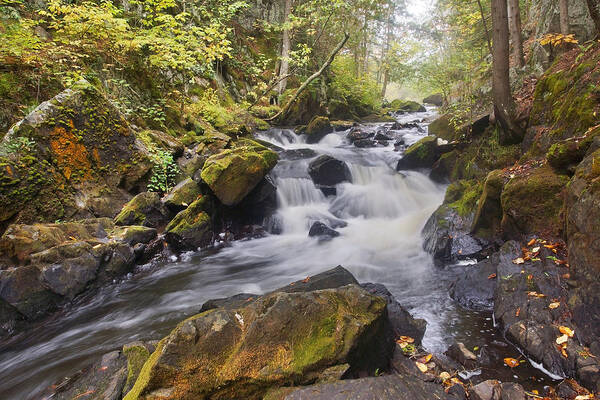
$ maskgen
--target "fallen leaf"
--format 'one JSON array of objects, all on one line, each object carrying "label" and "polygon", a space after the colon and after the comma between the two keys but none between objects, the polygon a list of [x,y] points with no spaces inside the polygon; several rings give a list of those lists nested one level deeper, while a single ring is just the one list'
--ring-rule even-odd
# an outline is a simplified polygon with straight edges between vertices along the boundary
[{"label": "fallen leaf", "polygon": [[419,370],[423,373],[427,372],[428,368],[426,365],[417,361],[415,363]]},{"label": "fallen leaf", "polygon": [[576,396],[574,400],[587,400],[594,399],[593,394],[588,394],[590,395],[580,395]]},{"label": "fallen leaf", "polygon": [[560,336],[556,339],[556,343],[559,345],[563,345],[562,344],[567,342],[568,340],[568,335],[564,334],[565,335]]},{"label": "fallen leaf", "polygon": [[496,273],[493,273],[489,275],[488,278],[489,279],[494,279],[498,276],[497,275]]},{"label": "fallen leaf", "polygon": [[406,336],[400,336],[399,341],[409,343],[414,343],[414,339],[412,337]]},{"label": "fallen leaf", "polygon": [[513,358],[504,358],[504,363],[511,368],[514,368],[518,366],[519,365],[519,361]]},{"label": "fallen leaf", "polygon": [[541,294],[534,291],[530,291],[529,293],[528,291],[528,296],[532,297],[541,298],[546,297],[546,295],[545,294]]},{"label": "fallen leaf", "polygon": [[526,261],[522,258],[517,258],[513,260],[513,263],[518,265],[526,263],[524,262]]},{"label": "fallen leaf", "polygon": [[445,381],[451,378],[450,374],[448,372],[444,371],[445,372],[440,373],[439,377],[441,377],[439,378],[443,380],[441,381]]},{"label": "fallen leaf", "polygon": [[549,306],[550,309],[555,309],[559,307],[560,306],[560,302],[552,302],[554,303],[550,303]]},{"label": "fallen leaf", "polygon": [[419,362],[423,364],[428,364],[432,357],[432,354],[429,354],[417,360]]},{"label": "fallen leaf", "polygon": [[536,253],[540,251],[540,247],[536,247],[531,250],[533,252],[531,253]]},{"label": "fallen leaf", "polygon": [[534,275],[530,274],[527,276],[527,280],[531,281],[532,279],[533,281],[533,276]]},{"label": "fallen leaf", "polygon": [[536,239],[534,239],[536,238],[532,239],[527,243],[527,246],[532,246],[534,243],[535,245]]},{"label": "fallen leaf", "polygon": [[515,316],[518,317],[519,317],[521,309],[520,307],[518,308],[517,309],[515,313]]},{"label": "fallen leaf", "polygon": [[565,279],[570,279],[570,274],[568,273],[566,273],[562,275],[562,278]]},{"label": "fallen leaf", "polygon": [[568,358],[568,355],[564,347],[560,347],[559,345],[559,349],[563,357]]},{"label": "fallen leaf", "polygon": [[311,276],[307,277],[301,281],[304,283],[306,283],[310,281],[310,277]]},{"label": "fallen leaf", "polygon": [[575,332],[568,327],[564,326],[560,326],[559,329],[560,332],[566,335],[571,338],[573,337]]},{"label": "fallen leaf", "polygon": [[99,369],[102,371],[104,371],[108,369],[108,367],[107,366],[103,366]]}]

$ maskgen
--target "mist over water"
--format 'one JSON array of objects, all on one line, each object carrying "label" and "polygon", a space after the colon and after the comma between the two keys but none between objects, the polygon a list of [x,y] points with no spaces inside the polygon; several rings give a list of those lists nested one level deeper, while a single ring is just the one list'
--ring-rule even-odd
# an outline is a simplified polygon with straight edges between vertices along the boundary
[{"label": "mist over water", "polygon": [[[259,135],[260,139],[268,141],[284,149],[281,161],[272,173],[278,188],[279,209],[270,222],[282,231],[259,239],[237,242],[216,252],[187,254],[151,273],[138,275],[128,280],[101,289],[64,313],[8,343],[0,346],[0,398],[13,399],[41,398],[41,393],[50,385],[90,363],[97,357],[134,340],[157,339],[165,335],[181,320],[196,313],[206,300],[244,292],[259,294],[342,264],[361,282],[384,283],[397,299],[417,317],[426,319],[428,323],[424,344],[432,352],[443,352],[456,336],[470,337],[479,333],[479,327],[474,325],[471,314],[458,310],[447,294],[448,273],[434,267],[431,256],[422,250],[421,230],[431,213],[442,203],[445,187],[435,184],[424,174],[417,172],[395,172],[395,166],[402,153],[394,150],[393,140],[388,146],[369,149],[355,148],[346,138],[347,131],[330,134],[318,144],[307,144],[290,130],[273,129]],[[288,150],[310,149],[318,155],[327,154],[347,162],[352,174],[352,182],[338,185],[337,196],[326,197],[311,181],[306,170],[312,158],[285,157]],[[308,237],[308,229],[315,220],[339,227],[341,219],[347,224],[333,240],[323,241]],[[397,139],[402,137],[409,145],[424,135],[415,128],[389,133]],[[401,123],[431,117],[433,111],[401,117]],[[369,126],[375,130],[383,124]]]}]

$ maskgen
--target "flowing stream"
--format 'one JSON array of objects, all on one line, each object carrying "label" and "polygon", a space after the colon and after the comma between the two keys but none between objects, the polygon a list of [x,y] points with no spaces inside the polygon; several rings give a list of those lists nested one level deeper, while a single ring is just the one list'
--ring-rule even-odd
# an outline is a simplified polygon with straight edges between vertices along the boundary
[{"label": "flowing stream", "polygon": [[[395,166],[402,153],[394,150],[394,139],[387,146],[365,149],[356,148],[346,139],[347,131],[333,133],[322,139],[319,144],[307,144],[290,130],[273,129],[258,136],[282,148],[282,159],[272,173],[278,188],[278,212],[270,222],[282,232],[257,239],[237,242],[220,250],[185,255],[162,267],[101,289],[53,319],[0,346],[0,399],[39,399],[50,385],[90,363],[98,356],[135,340],[161,338],[181,320],[196,313],[206,300],[241,293],[261,293],[340,265],[350,270],[360,282],[382,282],[414,316],[428,321],[424,344],[429,351],[441,353],[456,339],[474,346],[495,341],[490,315],[467,312],[458,308],[448,296],[447,286],[452,277],[452,270],[435,268],[431,258],[422,248],[421,230],[429,216],[443,201],[445,187],[434,183],[421,172],[396,173]],[[314,186],[307,173],[310,160],[320,154],[328,154],[349,164],[353,182],[337,185],[337,195],[327,197]],[[399,116],[400,123],[419,121],[418,127],[388,132],[396,140],[402,138],[409,145],[425,135],[426,123],[421,122],[435,115],[435,109],[428,112]],[[341,235],[328,242],[308,237],[308,230],[315,220],[338,226],[341,219],[348,225],[337,229]],[[367,128],[378,129],[385,124],[371,124]],[[312,158],[302,158],[297,155],[309,153]]]}]

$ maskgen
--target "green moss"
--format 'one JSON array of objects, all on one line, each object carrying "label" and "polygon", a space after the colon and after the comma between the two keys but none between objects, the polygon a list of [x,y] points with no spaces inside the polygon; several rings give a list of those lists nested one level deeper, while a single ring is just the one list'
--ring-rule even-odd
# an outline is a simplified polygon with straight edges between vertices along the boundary
[{"label": "green moss", "polygon": [[177,214],[166,227],[164,231],[179,235],[183,237],[187,237],[190,235],[199,234],[200,231],[204,232],[209,230],[211,225],[211,219],[208,213],[212,211],[212,206],[208,196],[201,196],[198,200],[194,201],[187,209]]},{"label": "green moss", "polygon": [[309,365],[313,365],[320,360],[331,358],[336,355],[332,352],[336,350],[336,328],[338,324],[337,315],[332,315],[324,318],[314,325],[309,336],[302,341],[296,344],[293,349],[293,368],[299,373],[303,373],[303,368]]},{"label": "green moss", "polygon": [[154,208],[159,206],[160,202],[160,198],[158,194],[153,192],[144,192],[137,195],[128,202],[123,208],[120,213],[114,219],[116,225],[144,225],[146,221],[146,213]]},{"label": "green moss", "polygon": [[127,345],[123,347],[123,352],[127,359],[127,367],[128,371],[127,380],[125,385],[125,389],[128,389],[132,387],[137,379],[145,363],[149,359],[150,355],[149,351],[141,343],[139,344]]},{"label": "green moss", "polygon": [[425,107],[418,103],[413,101],[407,100],[396,99],[391,102],[390,108],[395,111],[408,112],[422,112],[426,111]]},{"label": "green moss", "polygon": [[322,116],[317,116],[311,120],[306,129],[304,133],[309,136],[321,135],[327,133],[331,132],[333,130],[330,121],[328,117]]},{"label": "green moss", "polygon": [[481,196],[483,189],[483,184],[477,180],[461,180],[450,185],[446,193],[445,203],[456,210],[462,217],[467,216],[475,212],[478,200]]}]

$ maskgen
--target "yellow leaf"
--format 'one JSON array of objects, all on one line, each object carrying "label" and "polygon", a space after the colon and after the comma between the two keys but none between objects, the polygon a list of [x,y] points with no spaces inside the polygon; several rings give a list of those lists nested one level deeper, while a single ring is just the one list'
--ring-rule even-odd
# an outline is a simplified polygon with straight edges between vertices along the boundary
[{"label": "yellow leaf", "polygon": [[429,354],[419,359],[418,362],[425,364],[426,364],[431,360],[432,356],[432,354]]},{"label": "yellow leaf", "polygon": [[518,360],[517,360],[513,358],[504,358],[504,363],[511,368],[514,368],[518,366],[519,364]]},{"label": "yellow leaf", "polygon": [[556,343],[559,345],[563,345],[562,344],[567,342],[568,340],[568,335],[564,334],[556,339]]},{"label": "yellow leaf", "polygon": [[414,343],[414,339],[412,337],[406,336],[400,336],[399,341],[409,343]]},{"label": "yellow leaf", "polygon": [[552,302],[554,303],[550,303],[549,306],[550,309],[555,309],[559,307],[560,306],[560,302]]},{"label": "yellow leaf", "polygon": [[524,262],[525,262],[523,258],[517,258],[513,260],[513,263],[516,264],[524,264]]},{"label": "yellow leaf", "polygon": [[428,368],[426,365],[417,361],[415,363],[419,370],[423,373],[427,372]]},{"label": "yellow leaf", "polygon": [[568,327],[564,326],[560,326],[559,329],[560,332],[572,338],[573,337],[575,332]]},{"label": "yellow leaf", "polygon": [[445,381],[451,378],[450,374],[447,372],[446,371],[442,372],[439,376],[441,380],[442,378],[442,381]]}]

